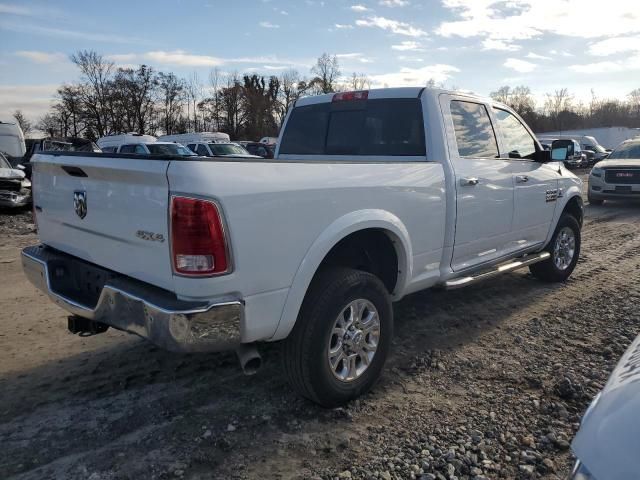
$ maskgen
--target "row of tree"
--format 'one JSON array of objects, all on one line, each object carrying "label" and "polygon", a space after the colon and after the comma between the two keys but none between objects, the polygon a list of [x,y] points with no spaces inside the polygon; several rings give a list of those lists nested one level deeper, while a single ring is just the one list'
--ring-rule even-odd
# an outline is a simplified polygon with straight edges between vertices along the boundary
[{"label": "row of tree", "polygon": [[94,51],[79,51],[71,56],[71,60],[80,70],[80,82],[62,85],[57,91],[56,99],[49,111],[33,126],[19,110],[13,115],[27,133],[34,128],[53,136],[80,136],[92,139],[111,134],[129,132],[157,135],[201,131],[220,131],[228,133],[235,139],[255,139],[265,136],[276,136],[290,106],[299,96],[333,92],[348,88],[367,88],[370,82],[365,75],[354,73],[348,84],[341,80],[341,72],[337,57],[323,54],[311,70],[312,78],[304,78],[295,70],[284,71],[280,76],[265,77],[254,74],[224,74],[213,68],[205,84],[195,73],[186,79],[142,65],[136,68],[117,68],[115,64]]},{"label": "row of tree", "polygon": [[492,98],[508,105],[518,112],[532,129],[537,132],[580,129],[615,126],[632,127],[640,127],[640,88],[635,89],[628,94],[626,100],[598,98],[592,89],[592,99],[587,103],[577,102],[568,89],[564,88],[546,94],[542,105],[537,105],[534,97],[529,87],[523,86],[512,88],[507,85],[490,94]]},{"label": "row of tree", "polygon": [[[325,53],[318,58],[308,78],[292,69],[277,76],[266,77],[253,74],[222,74],[217,68],[211,71],[205,83],[195,73],[186,79],[142,65],[136,68],[119,68],[111,61],[94,51],[79,51],[70,57],[81,73],[77,83],[63,85],[57,91],[56,99],[49,111],[33,125],[19,110],[14,115],[26,134],[35,128],[51,136],[79,136],[92,139],[111,134],[133,132],[156,135],[200,131],[220,131],[228,133],[233,139],[255,139],[265,136],[276,136],[289,108],[299,97],[350,89],[359,90],[371,87],[367,75],[354,73],[346,81],[342,76],[338,58]],[[528,86],[504,86],[491,93],[491,97],[513,107],[536,132],[607,126],[640,127],[640,88],[633,90],[626,99],[599,99],[593,94],[589,104],[577,103],[566,87],[547,94],[543,103],[539,106]],[[426,86],[437,86],[431,79]]]}]

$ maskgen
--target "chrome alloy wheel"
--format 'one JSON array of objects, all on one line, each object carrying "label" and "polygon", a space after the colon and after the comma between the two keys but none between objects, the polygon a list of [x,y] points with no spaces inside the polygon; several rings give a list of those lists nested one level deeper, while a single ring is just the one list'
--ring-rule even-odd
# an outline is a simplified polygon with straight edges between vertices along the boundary
[{"label": "chrome alloy wheel", "polygon": [[568,227],[563,227],[557,235],[553,251],[553,260],[556,267],[562,271],[566,270],[571,264],[574,258],[576,251],[576,242],[575,235],[572,229]]},{"label": "chrome alloy wheel", "polygon": [[329,366],[335,378],[344,382],[351,382],[360,377],[368,368],[378,348],[380,337],[380,320],[378,312],[373,303],[364,299],[358,299],[349,303],[341,312],[336,319],[330,335],[328,351],[328,358]]}]

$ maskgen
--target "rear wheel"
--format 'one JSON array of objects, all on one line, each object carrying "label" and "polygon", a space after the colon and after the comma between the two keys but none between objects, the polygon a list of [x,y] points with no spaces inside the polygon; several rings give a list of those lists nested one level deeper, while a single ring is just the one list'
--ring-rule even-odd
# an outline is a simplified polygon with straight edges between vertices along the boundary
[{"label": "rear wheel", "polygon": [[572,273],[577,263],[579,257],[581,242],[581,232],[579,223],[571,214],[564,213],[561,217],[551,240],[544,250],[550,253],[550,258],[542,262],[534,264],[529,267],[532,274],[541,280],[549,282],[561,282],[566,280]]},{"label": "rear wheel", "polygon": [[320,273],[313,281],[293,330],[283,345],[284,369],[292,386],[303,396],[325,407],[334,407],[345,403],[367,392],[379,377],[389,352],[393,333],[393,315],[390,297],[383,283],[375,276],[367,272],[344,268],[330,268]]}]

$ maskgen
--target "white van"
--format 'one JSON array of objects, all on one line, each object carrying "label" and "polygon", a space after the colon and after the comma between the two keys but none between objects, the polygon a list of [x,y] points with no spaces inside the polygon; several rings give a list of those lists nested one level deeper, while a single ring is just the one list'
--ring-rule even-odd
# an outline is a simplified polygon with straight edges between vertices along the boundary
[{"label": "white van", "polygon": [[277,144],[278,141],[278,137],[264,137],[260,139],[259,143],[266,144]]},{"label": "white van", "polygon": [[0,121],[0,152],[4,152],[8,156],[13,158],[25,156],[26,150],[25,141],[23,133],[19,125],[15,123],[9,123]]},{"label": "white van", "polygon": [[120,146],[127,144],[140,144],[153,143],[157,141],[156,137],[149,135],[134,133],[111,135],[99,138],[96,142],[102,151],[106,153],[113,153],[117,152]]},{"label": "white van", "polygon": [[184,145],[192,143],[230,143],[230,137],[228,134],[220,132],[194,132],[196,133],[191,133],[159,136],[158,141],[182,143]]}]

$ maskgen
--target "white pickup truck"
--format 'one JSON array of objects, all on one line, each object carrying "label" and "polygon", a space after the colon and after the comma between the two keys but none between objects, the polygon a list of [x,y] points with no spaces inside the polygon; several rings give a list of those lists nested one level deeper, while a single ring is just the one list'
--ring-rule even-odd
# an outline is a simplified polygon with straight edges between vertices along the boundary
[{"label": "white pickup truck", "polygon": [[34,157],[34,205],[41,244],[23,251],[23,268],[30,280],[70,313],[69,327],[73,332],[98,333],[109,326],[136,334],[172,351],[191,352],[237,349],[244,371],[255,371],[261,362],[256,344],[282,340],[284,369],[293,386],[306,397],[327,407],[341,404],[367,391],[379,376],[389,352],[393,331],[393,302],[413,292],[430,287],[456,288],[527,265],[541,281],[563,281],[571,274],[579,257],[582,219],[581,181],[543,150],[525,123],[510,108],[479,96],[421,88],[402,88],[339,93],[299,99],[288,114],[274,159],[150,156],[61,152],[41,153]]}]

